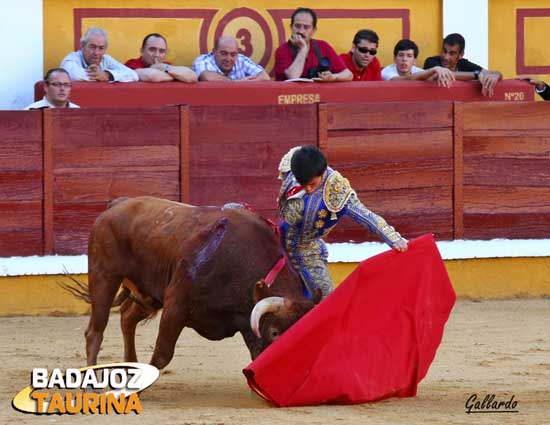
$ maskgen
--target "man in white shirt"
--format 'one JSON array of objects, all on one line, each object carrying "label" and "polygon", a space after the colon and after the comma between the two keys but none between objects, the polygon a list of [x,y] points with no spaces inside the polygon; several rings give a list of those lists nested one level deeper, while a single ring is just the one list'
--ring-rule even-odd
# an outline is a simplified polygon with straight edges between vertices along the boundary
[{"label": "man in white shirt", "polygon": [[79,108],[79,106],[69,101],[72,84],[68,72],[61,68],[49,69],[44,78],[44,96],[42,100],[33,103],[25,108],[25,110],[51,108]]},{"label": "man in white shirt", "polygon": [[434,67],[427,70],[415,66],[419,51],[418,46],[412,40],[404,39],[398,42],[394,48],[394,64],[385,67],[381,72],[382,80],[437,80],[439,86],[450,87],[456,79],[453,72],[446,68],[439,66]]},{"label": "man in white shirt", "polygon": [[139,80],[138,74],[133,70],[120,63],[110,56],[105,53],[108,45],[107,34],[103,29],[95,27],[89,29],[81,40],[81,46],[80,50],[68,54],[61,63],[61,67],[67,70],[72,80],[109,82],[107,81],[130,82]]}]

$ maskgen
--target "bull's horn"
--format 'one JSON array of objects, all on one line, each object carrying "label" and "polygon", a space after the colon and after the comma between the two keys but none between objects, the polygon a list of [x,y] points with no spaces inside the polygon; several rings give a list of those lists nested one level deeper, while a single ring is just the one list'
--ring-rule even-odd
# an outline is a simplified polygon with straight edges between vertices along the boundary
[{"label": "bull's horn", "polygon": [[259,328],[260,320],[263,314],[276,311],[284,305],[284,297],[273,296],[272,297],[268,297],[261,300],[255,305],[250,317],[250,325],[255,335],[259,338],[261,338],[261,334]]}]

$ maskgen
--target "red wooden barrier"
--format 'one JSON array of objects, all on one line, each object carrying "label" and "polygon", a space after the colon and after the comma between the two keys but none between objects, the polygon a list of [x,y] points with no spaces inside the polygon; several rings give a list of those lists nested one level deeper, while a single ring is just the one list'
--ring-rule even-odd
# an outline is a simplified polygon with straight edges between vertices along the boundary
[{"label": "red wooden barrier", "polygon": [[94,111],[49,109],[44,111],[45,141],[45,157],[51,156],[44,173],[46,191],[45,202],[51,209],[51,218],[46,215],[45,230],[46,253],[68,254],[83,253],[87,251],[87,241],[91,225],[99,213],[105,209],[109,200],[122,196],[150,195],[180,201],[180,114],[177,108],[135,109],[103,109]]},{"label": "red wooden barrier", "polygon": [[467,103],[463,105],[464,113],[464,237],[469,239],[502,237],[509,238],[550,238],[550,102],[538,102],[523,105],[496,103],[491,104]]},{"label": "red wooden barrier", "polygon": [[[280,183],[276,178],[279,159],[292,145],[317,144],[327,153],[330,164],[348,177],[366,206],[383,216],[408,238],[431,231],[438,239],[513,237],[550,238],[550,103],[420,102],[374,102],[360,104],[191,106],[158,108],[55,110],[16,112],[0,111],[0,255],[71,254],[86,252],[89,227],[111,199],[121,196],[151,195],[202,205],[220,205],[241,200],[272,219],[275,215],[275,202]],[[331,241],[374,239],[367,231],[349,221],[341,224],[330,236]]]},{"label": "red wooden barrier", "polygon": [[280,182],[277,178],[277,169],[280,159],[291,147],[302,144],[317,144],[317,105],[290,105],[288,106],[236,106],[232,107],[216,106],[190,106],[190,203],[200,205],[222,205],[228,202],[242,201],[248,203],[257,211],[271,218],[275,218],[276,204]]},{"label": "red wooden barrier", "polygon": [[42,114],[36,111],[24,112],[3,111],[1,116],[0,123],[0,256],[27,255],[42,254],[43,241],[42,204]]},{"label": "red wooden barrier", "polygon": [[[442,101],[446,100],[467,101],[534,101],[534,88],[526,82],[515,80],[506,80],[497,84],[493,98],[486,98],[481,95],[479,82],[457,81],[452,88],[438,87],[436,82],[416,81],[348,82],[331,83],[263,82],[216,82],[189,84],[179,82],[157,83],[102,83],[74,82],[71,100],[83,107],[113,107],[162,106],[179,104],[196,105],[280,105],[326,103],[388,102],[411,101]],[[42,81],[35,84],[35,96],[37,100],[43,97]]]},{"label": "red wooden barrier", "polygon": [[[453,104],[449,102],[420,102],[416,103],[327,105],[328,139],[326,152],[330,164],[348,178],[359,197],[369,209],[381,215],[407,237],[412,237],[427,233],[434,233],[438,239],[452,239],[453,235]],[[348,219],[332,232],[330,240],[378,240],[375,236]]]}]

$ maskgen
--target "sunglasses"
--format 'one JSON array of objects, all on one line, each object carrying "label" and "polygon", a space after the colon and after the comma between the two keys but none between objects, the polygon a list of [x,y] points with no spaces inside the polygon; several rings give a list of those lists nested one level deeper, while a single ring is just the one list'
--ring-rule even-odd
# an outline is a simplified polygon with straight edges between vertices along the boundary
[{"label": "sunglasses", "polygon": [[370,55],[375,56],[377,53],[377,49],[368,49],[370,48],[356,46],[358,51],[363,54],[369,53]]}]

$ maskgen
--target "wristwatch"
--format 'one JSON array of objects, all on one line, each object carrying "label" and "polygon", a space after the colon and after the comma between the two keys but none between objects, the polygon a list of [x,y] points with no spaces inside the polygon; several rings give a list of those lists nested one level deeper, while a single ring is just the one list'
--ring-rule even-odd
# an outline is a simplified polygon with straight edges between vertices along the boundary
[{"label": "wristwatch", "polygon": [[476,70],[472,73],[474,74],[474,78],[475,80],[479,80],[479,76],[481,71],[480,70]]},{"label": "wristwatch", "polygon": [[171,65],[167,64],[164,64],[164,68],[165,72],[167,72],[171,69]]}]

